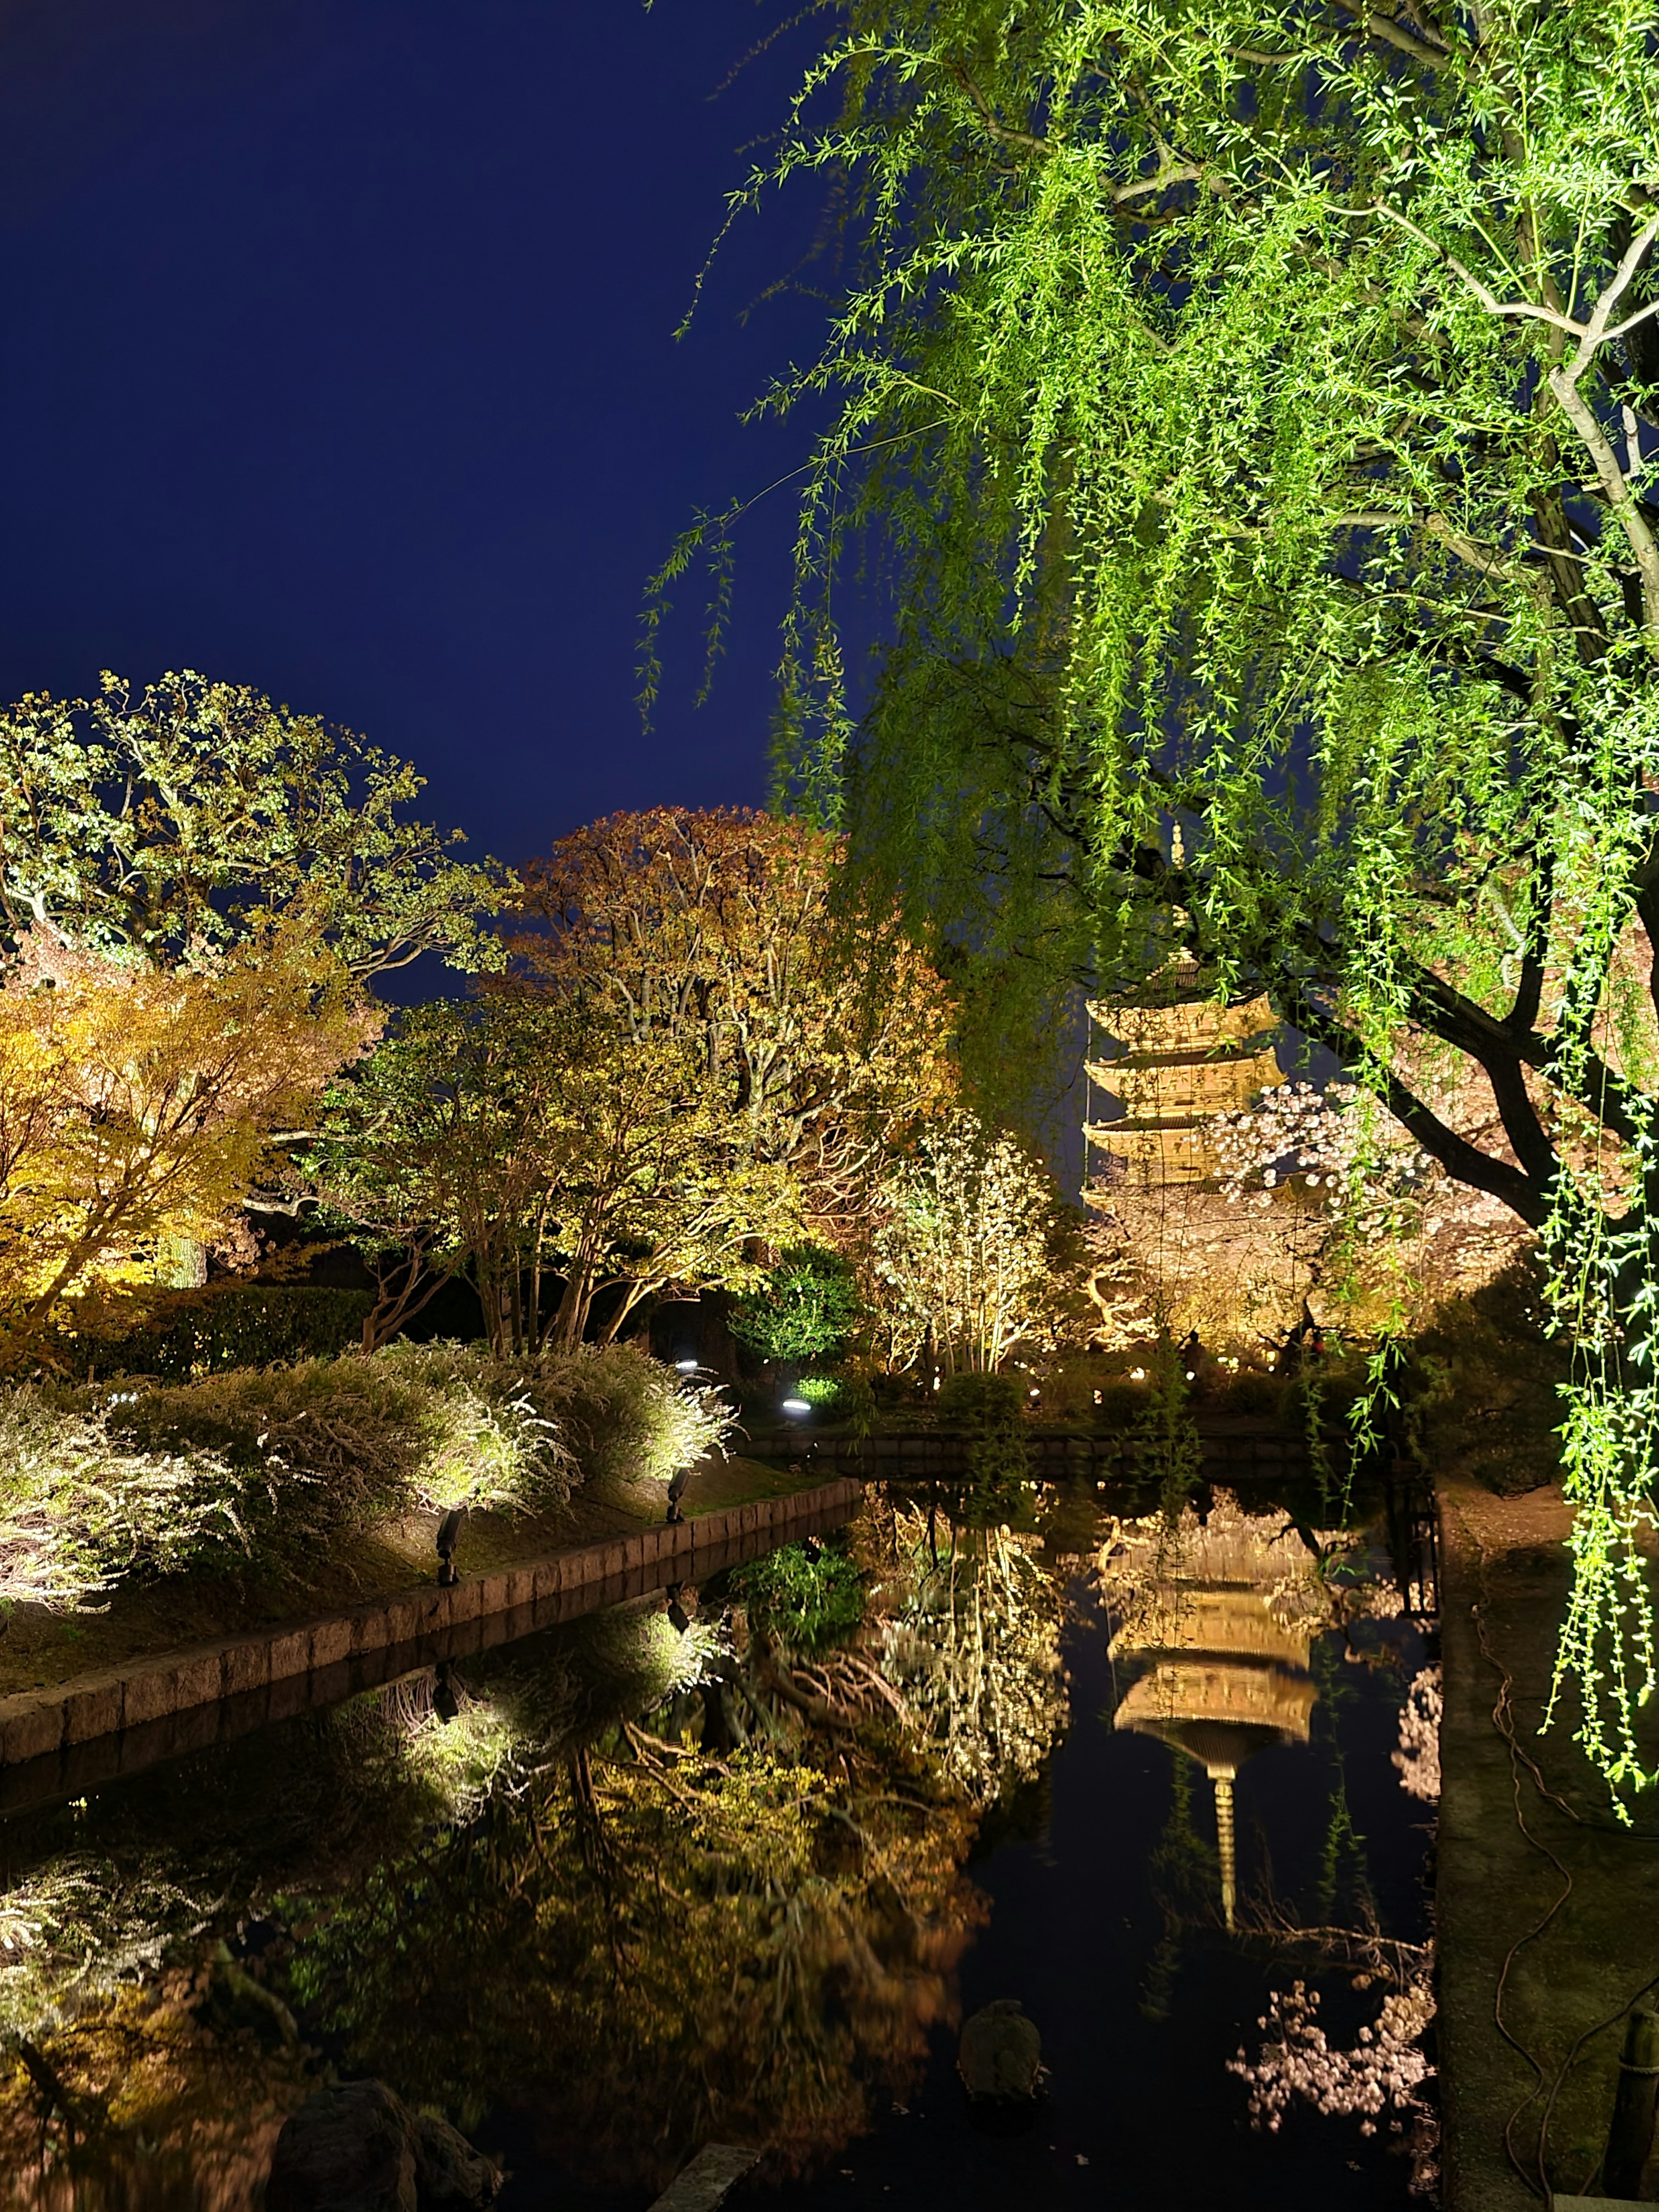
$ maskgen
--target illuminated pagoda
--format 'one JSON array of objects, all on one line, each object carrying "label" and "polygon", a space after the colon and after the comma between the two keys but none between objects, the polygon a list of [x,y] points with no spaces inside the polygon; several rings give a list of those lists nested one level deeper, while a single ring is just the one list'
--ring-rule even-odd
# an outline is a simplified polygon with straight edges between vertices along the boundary
[{"label": "illuminated pagoda", "polygon": [[[1118,1041],[1121,1055],[1106,1060],[1091,1053],[1086,1062],[1091,1106],[1084,1125],[1087,1144],[1106,1156],[1102,1164],[1108,1182],[1129,1179],[1146,1188],[1213,1182],[1220,1169],[1206,1133],[1215,1116],[1244,1109],[1255,1095],[1283,1079],[1270,1042],[1278,1026],[1265,995],[1233,1006],[1219,1007],[1203,994],[1196,963],[1183,959],[1166,964],[1148,987],[1145,998],[1089,1002],[1088,1012],[1095,1030]],[[1093,1091],[1097,1088],[1116,1098],[1125,1109],[1121,1118],[1103,1121],[1092,1118]]]},{"label": "illuminated pagoda", "polygon": [[1153,1587],[1152,1599],[1117,1631],[1109,1647],[1113,1659],[1134,1656],[1146,1664],[1115,1708],[1114,1727],[1156,1736],[1202,1766],[1213,1788],[1225,1926],[1236,1924],[1237,1883],[1232,1786],[1244,1761],[1269,1745],[1308,1741],[1317,1692],[1307,1666],[1317,1618],[1284,1610],[1283,1600],[1312,1564],[1298,1538],[1285,1539],[1281,1521],[1249,1517],[1223,1506],[1207,1525],[1188,1532]]}]

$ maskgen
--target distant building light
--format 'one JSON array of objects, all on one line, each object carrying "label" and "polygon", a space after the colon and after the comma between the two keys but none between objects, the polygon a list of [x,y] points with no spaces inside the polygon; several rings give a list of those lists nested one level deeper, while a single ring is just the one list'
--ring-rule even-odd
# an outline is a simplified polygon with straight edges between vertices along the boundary
[{"label": "distant building light", "polygon": [[792,1396],[782,1400],[781,1410],[793,1418],[799,1418],[808,1415],[811,1410],[808,1401],[796,1396]]}]

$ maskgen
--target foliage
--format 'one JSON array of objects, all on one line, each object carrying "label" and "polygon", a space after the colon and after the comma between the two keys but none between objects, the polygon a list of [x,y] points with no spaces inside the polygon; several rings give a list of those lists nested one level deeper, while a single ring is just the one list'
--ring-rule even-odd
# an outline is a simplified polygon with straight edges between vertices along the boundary
[{"label": "foliage", "polygon": [[402,1012],[378,1050],[330,1089],[316,1135],[295,1153],[302,1188],[323,1224],[348,1230],[365,1251],[377,1278],[378,1297],[363,1325],[363,1349],[373,1351],[416,1316],[453,1274],[471,1264],[493,1346],[506,1356],[538,1347],[544,1340],[542,1277],[553,1226],[553,1190],[562,1172],[577,1164],[582,1142],[566,1091],[568,1039],[540,1010],[512,1000],[492,999],[477,1003],[437,1001]]},{"label": "foliage", "polygon": [[865,1578],[843,1545],[832,1540],[819,1547],[791,1542],[732,1571],[731,1588],[745,1603],[751,1619],[792,1647],[809,1652],[840,1640],[861,1623],[865,1609]]},{"label": "foliage", "polygon": [[577,1347],[569,1355],[544,1356],[538,1370],[551,1375],[566,1395],[564,1418],[587,1479],[602,1480],[665,1480],[708,1455],[724,1453],[734,1418],[717,1388],[688,1382],[633,1342]]},{"label": "foliage", "polygon": [[[469,1747],[491,1729],[462,1698],[461,1793],[433,1766],[436,1729],[416,1701],[402,1731],[386,1698],[360,1723],[376,1765],[396,1756],[429,1806],[454,1805],[347,1885],[317,1885],[280,1899],[285,1987],[307,2019],[339,2039],[352,2067],[383,2073],[465,2124],[503,2100],[533,2106],[568,2145],[588,2186],[660,2186],[709,2136],[764,2138],[787,2172],[809,2164],[866,2122],[873,2087],[904,2094],[949,2000],[946,1974],[964,1939],[974,1903],[956,1874],[973,1826],[966,1803],[915,1751],[875,1674],[854,1653],[825,1654],[806,1672],[769,1636],[714,1645],[698,1623],[678,1635],[663,1612],[626,1610],[602,1624],[617,1665],[607,1696],[584,1692],[556,1650],[476,1678],[477,1696],[507,1725],[511,1747],[479,1797]],[[461,2018],[450,2000],[453,1959],[465,1951],[476,1998]],[[729,1717],[754,1733],[720,1739]],[[705,1662],[686,1676],[688,1646]]]},{"label": "foliage", "polygon": [[952,995],[900,930],[890,904],[867,905],[845,885],[842,842],[796,819],[738,810],[660,810],[610,817],[565,839],[526,872],[526,911],[534,927],[514,941],[514,951],[541,989],[600,1005],[618,1018],[634,1050],[677,1045],[734,1126],[756,1166],[787,1168],[817,1218],[857,1215],[868,1180],[893,1138],[951,1098],[954,1083],[947,1046],[956,1018]]},{"label": "foliage", "polygon": [[[1659,129],[1652,103],[1659,35],[1647,6],[1355,8],[1346,0],[1054,0],[1014,13],[995,0],[854,0],[750,191],[800,173],[836,180],[860,241],[823,353],[772,397],[836,408],[806,469],[795,605],[785,644],[785,777],[844,824],[911,915],[1052,994],[1084,970],[1113,990],[1183,950],[1218,998],[1269,994],[1275,1013],[1330,1050],[1448,1172],[1500,1200],[1549,1244],[1558,1321],[1578,1345],[1564,1451],[1577,1573],[1558,1686],[1576,1690],[1582,1740],[1615,1788],[1644,1781],[1631,1716],[1653,1686],[1651,1613],[1639,1552],[1658,1425],[1659,1132],[1651,1040],[1659,861],[1651,795],[1659,784],[1659,518],[1651,498],[1659,416]],[[851,726],[836,599],[848,545],[877,534],[895,608],[881,690],[862,732]],[[1418,1079],[1432,1066],[1475,1067],[1497,1107],[1490,1139],[1475,1142],[1440,1115]]]},{"label": "foliage", "polygon": [[301,1576],[310,1553],[414,1510],[441,1510],[463,1503],[532,1516],[561,1507],[581,1481],[662,1480],[723,1444],[731,1418],[713,1391],[683,1389],[675,1375],[629,1345],[507,1364],[459,1346],[401,1344],[381,1352],[221,1375],[176,1386],[131,1378],[118,1387],[14,1388],[0,1396],[0,1604],[27,1599],[63,1609],[85,1604],[124,1577],[239,1571]]},{"label": "foliage", "polygon": [[513,990],[471,1002],[429,1004],[403,1014],[382,1049],[331,1091],[319,1138],[302,1155],[305,1184],[324,1221],[349,1227],[372,1252],[381,1294],[365,1337],[378,1342],[407,1321],[463,1266],[477,1282],[492,1342],[503,1357],[580,1342],[598,1298],[609,1298],[605,1334],[612,1338],[643,1299],[665,1288],[694,1289],[748,1278],[744,1249],[754,1237],[788,1231],[798,1221],[793,1191],[781,1170],[757,1164],[735,1140],[732,1121],[675,1041],[655,1035],[635,1041],[606,1007]]},{"label": "foliage", "polygon": [[934,1401],[939,1420],[960,1429],[966,1438],[963,1462],[971,1500],[970,1519],[1015,1517],[1019,1486],[1031,1478],[1031,1454],[1025,1430],[1026,1392],[1021,1382],[1010,1374],[969,1370],[945,1380]]},{"label": "foliage", "polygon": [[1346,2051],[1334,2046],[1318,2020],[1322,1992],[1300,1980],[1269,1996],[1263,2043],[1254,2062],[1247,2060],[1243,2046],[1227,2065],[1251,2090],[1249,2108],[1253,2124],[1277,2133],[1286,2112],[1299,2097],[1327,2114],[1358,2114],[1361,2135],[1375,2135],[1378,2118],[1394,2112],[1407,2118],[1425,2107],[1419,2091],[1433,2070],[1421,2045],[1424,2035],[1437,2010],[1431,1973],[1425,1965],[1401,1988],[1384,1994],[1375,2023],[1360,2028],[1356,2047]]},{"label": "foliage", "polygon": [[0,712],[0,787],[9,795],[0,824],[0,914],[15,946],[31,931],[65,936],[92,951],[167,969],[266,938],[277,927],[320,940],[359,980],[406,965],[428,950],[465,969],[489,962],[495,951],[478,920],[498,907],[512,880],[492,863],[467,866],[453,856],[459,836],[407,818],[422,782],[411,769],[337,726],[274,704],[251,690],[182,672],[138,693],[112,675],[93,701],[60,702],[37,693]]},{"label": "foliage", "polygon": [[228,1465],[210,1450],[191,1448],[161,1453],[135,1447],[111,1431],[95,1407],[72,1410],[27,1385],[0,1389],[0,1612],[25,1601],[61,1611],[87,1605],[125,1574],[174,1572],[240,1549],[246,1542],[245,1487]]},{"label": "foliage", "polygon": [[1441,1666],[1437,1661],[1420,1668],[1409,1685],[1401,1716],[1398,1747],[1390,1759],[1399,1773],[1402,1790],[1411,1796],[1431,1805],[1437,1804],[1442,1790],[1440,1736],[1443,1711],[1443,1683]]},{"label": "foliage", "polygon": [[786,1249],[757,1288],[733,1304],[729,1324],[738,1340],[765,1359],[792,1361],[833,1357],[841,1351],[858,1315],[859,1299],[855,1273],[841,1255],[823,1246],[805,1244]]},{"label": "foliage", "polygon": [[1017,1139],[989,1131],[973,1114],[962,1109],[927,1127],[909,1155],[894,1163],[880,1188],[884,1216],[874,1237],[875,1270],[909,1323],[912,1356],[927,1338],[947,1372],[995,1369],[1014,1344],[1042,1329],[1054,1291],[1049,1247],[1057,1200],[1051,1176]]},{"label": "foliage", "polygon": [[361,1050],[374,1026],[334,969],[302,942],[278,936],[246,946],[201,970],[165,972],[80,951],[33,931],[0,988],[0,1301],[38,1330],[73,1292],[155,1279],[158,1249],[176,1237],[210,1242],[258,1177],[276,1128],[295,1115],[340,1064]]},{"label": "foliage", "polygon": [[945,1769],[975,1802],[987,1805],[1037,1776],[1065,1720],[1067,1699],[1059,1641],[1059,1595],[1024,1540],[1002,1528],[952,1530],[945,1558],[938,1557],[926,1514],[895,1505],[881,1558],[889,1609],[882,1623],[882,1667]]},{"label": "foliage", "polygon": [[164,1293],[147,1302],[141,1324],[119,1336],[84,1340],[81,1348],[104,1374],[145,1374],[179,1382],[239,1367],[255,1367],[336,1355],[357,1343],[374,1299],[370,1292],[338,1287],[228,1279],[199,1290]]}]

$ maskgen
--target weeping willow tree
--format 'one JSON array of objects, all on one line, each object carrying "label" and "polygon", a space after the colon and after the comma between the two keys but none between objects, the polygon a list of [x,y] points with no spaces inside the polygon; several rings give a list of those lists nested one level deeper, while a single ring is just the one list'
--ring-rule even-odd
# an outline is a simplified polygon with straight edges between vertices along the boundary
[{"label": "weeping willow tree", "polygon": [[[767,404],[829,410],[805,477],[794,604],[785,643],[781,789],[842,823],[915,917],[1036,990],[1129,985],[1178,953],[1220,998],[1267,990],[1278,1013],[1334,1054],[1452,1176],[1504,1200],[1543,1241],[1557,1319],[1577,1347],[1563,1434],[1577,1568],[1557,1686],[1577,1686],[1581,1741],[1617,1789],[1646,1783],[1635,1717],[1654,1680],[1651,1613],[1638,1552],[1659,1419],[1655,1359],[1659,1083],[1652,947],[1659,939],[1659,515],[1653,488],[1659,431],[1659,14],[1643,0],[850,0],[803,88],[775,156],[735,204],[802,173],[829,179],[848,214],[849,276],[820,357],[777,386]],[[837,617],[854,563],[884,590],[885,647],[872,705],[854,718]],[[664,580],[688,564],[728,533],[706,525],[680,546]],[[1442,1101],[1473,1085],[1488,1110],[1461,1118]]]}]

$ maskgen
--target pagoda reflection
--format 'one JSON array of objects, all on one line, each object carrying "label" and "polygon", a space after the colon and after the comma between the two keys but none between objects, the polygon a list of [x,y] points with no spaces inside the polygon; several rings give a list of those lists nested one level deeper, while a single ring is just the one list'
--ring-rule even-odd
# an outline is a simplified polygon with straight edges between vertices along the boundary
[{"label": "pagoda reflection", "polygon": [[1129,1524],[1108,1547],[1101,1561],[1107,1596],[1121,1620],[1109,1648],[1114,1662],[1132,1658],[1142,1668],[1116,1707],[1114,1727],[1158,1737],[1203,1767],[1214,1791],[1224,1918],[1230,1931],[1237,1921],[1237,1865],[1232,1789],[1246,1760],[1271,1744],[1308,1741],[1317,1692],[1308,1668],[1311,1639],[1326,1625],[1312,1552],[1281,1516],[1249,1516],[1224,1497],[1202,1523],[1189,1508],[1172,1529],[1159,1522]]}]

